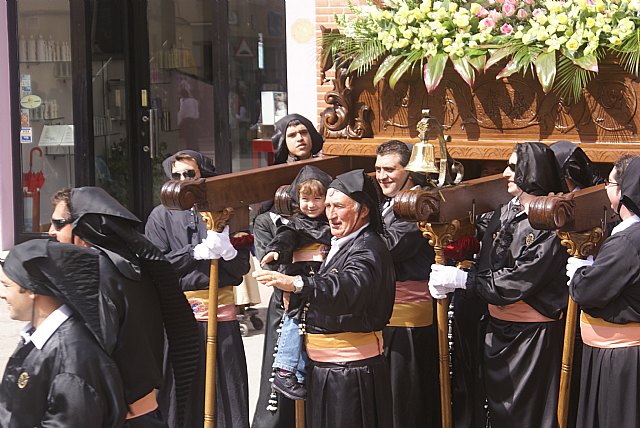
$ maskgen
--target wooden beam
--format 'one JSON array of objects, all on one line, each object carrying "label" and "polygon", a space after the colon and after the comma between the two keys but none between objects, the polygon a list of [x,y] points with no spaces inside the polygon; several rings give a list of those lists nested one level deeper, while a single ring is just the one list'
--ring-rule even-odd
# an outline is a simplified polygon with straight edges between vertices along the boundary
[{"label": "wooden beam", "polygon": [[[512,153],[514,144],[533,140],[509,140],[467,141],[455,139],[446,145],[452,158],[459,160],[507,160]],[[343,156],[361,156],[368,157],[375,156],[375,151],[378,146],[390,138],[375,137],[359,140],[326,140],[323,146],[323,153],[328,155]],[[603,143],[591,143],[581,144],[577,142],[593,162],[606,163],[612,163],[620,157],[627,154],[636,155],[640,154],[640,144],[634,143],[617,143],[613,144]],[[414,143],[419,141],[414,138],[406,138],[402,141]],[[436,157],[438,156],[438,147],[435,143]],[[553,143],[544,141],[547,144]]]},{"label": "wooden beam", "polygon": [[398,218],[411,221],[427,221],[435,223],[447,223],[454,220],[464,219],[474,215],[495,210],[498,205],[508,202],[512,197],[507,191],[507,180],[500,174],[494,175],[466,181],[454,186],[449,186],[438,189],[401,191],[394,199],[394,210]]},{"label": "wooden beam", "polygon": [[303,166],[308,165],[313,165],[333,176],[354,169],[362,168],[368,171],[373,169],[374,159],[324,156],[319,158],[260,168],[198,180],[188,181],[178,181],[172,180],[164,184],[161,191],[161,202],[170,209],[189,209],[197,204],[199,210],[217,211],[227,207],[237,208],[272,199],[277,189],[282,185],[291,183]]}]

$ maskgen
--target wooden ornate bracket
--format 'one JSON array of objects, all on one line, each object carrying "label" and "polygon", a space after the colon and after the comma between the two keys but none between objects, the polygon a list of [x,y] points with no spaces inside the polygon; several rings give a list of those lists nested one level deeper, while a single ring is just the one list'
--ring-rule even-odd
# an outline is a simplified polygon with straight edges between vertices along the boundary
[{"label": "wooden ornate bracket", "polygon": [[428,244],[434,248],[436,264],[445,264],[444,248],[452,242],[463,236],[474,235],[474,225],[467,216],[466,218],[453,220],[447,223],[440,223],[418,222],[418,226],[424,238],[428,239]]},{"label": "wooden ornate bracket", "polygon": [[217,232],[221,232],[227,224],[233,213],[233,208],[225,208],[225,209],[218,211],[213,212],[209,211],[199,211],[202,216],[203,220],[207,226],[207,230],[212,230]]},{"label": "wooden ornate bracket", "polygon": [[425,222],[429,220],[432,215],[439,212],[440,204],[441,199],[437,193],[429,190],[417,189],[418,190],[400,191],[394,198],[394,212],[397,218],[408,221]]},{"label": "wooden ornate bracket", "polygon": [[189,180],[185,181],[171,180],[165,183],[162,187],[160,195],[161,203],[169,209],[178,210],[186,210],[190,209],[195,205],[199,206],[199,210],[207,210],[207,199],[206,194],[207,192],[206,179],[199,179],[197,180]]}]

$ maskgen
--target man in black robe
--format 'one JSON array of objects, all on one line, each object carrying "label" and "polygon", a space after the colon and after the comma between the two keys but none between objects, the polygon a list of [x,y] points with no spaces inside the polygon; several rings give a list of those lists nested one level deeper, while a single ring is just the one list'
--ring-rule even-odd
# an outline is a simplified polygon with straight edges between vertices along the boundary
[{"label": "man in black robe", "polygon": [[410,160],[411,151],[405,143],[393,139],[378,147],[375,167],[376,177],[384,196],[382,215],[385,227],[382,236],[388,247],[393,258],[396,277],[396,289],[393,315],[383,331],[385,356],[389,364],[392,389],[394,428],[426,427],[440,426],[440,410],[438,383],[438,365],[437,332],[434,320],[433,302],[428,287],[429,268],[434,262],[434,252],[422,235],[415,222],[397,220],[393,210],[393,199],[401,190],[419,188],[413,180],[421,178],[404,169]]},{"label": "man in black robe", "polygon": [[477,264],[469,272],[450,266],[433,265],[429,281],[432,297],[443,298],[449,292],[459,288],[475,293],[488,304],[489,318],[484,337],[483,373],[489,408],[489,416],[492,428],[553,428],[557,427],[557,407],[564,326],[563,317],[568,297],[563,272],[568,255],[553,232],[532,229],[527,217],[527,208],[533,197],[567,190],[553,152],[543,143],[525,143],[516,145],[503,174],[508,180],[508,190],[515,198],[494,213],[484,234]]},{"label": "man in black robe", "polygon": [[611,235],[603,244],[594,261],[570,258],[567,265],[570,293],[581,308],[580,326],[584,344],[583,348],[577,426],[581,428],[622,427],[640,427],[640,410],[637,405],[640,399],[640,216],[640,158],[625,156],[615,162],[606,184],[606,190],[612,209],[620,215],[622,222],[613,229]]},{"label": "man in black robe", "polygon": [[[249,271],[249,248],[252,243],[240,239],[229,238],[229,234],[207,231],[206,223],[195,209],[187,210],[170,210],[159,204],[151,213],[147,221],[145,232],[149,240],[159,248],[174,266],[179,276],[180,286],[190,303],[198,324],[201,343],[199,364],[196,379],[191,386],[191,394],[185,417],[185,427],[202,427],[204,415],[205,359],[208,312],[208,291],[210,279],[210,258],[219,258],[218,285],[219,289],[218,302],[216,385],[216,426],[240,428],[249,426],[248,403],[248,382],[245,353],[236,313],[233,288],[242,282],[243,275]],[[181,180],[205,178],[215,175],[215,167],[212,160],[198,152],[184,150],[166,159],[163,164],[167,176]],[[210,236],[225,241],[226,249],[215,254],[208,254],[211,250],[203,241],[209,242]],[[167,404],[173,413],[172,397],[166,397]],[[162,388],[169,395],[171,389]],[[236,243],[237,249],[233,247],[232,242]]]},{"label": "man in black robe", "polygon": [[7,428],[42,427],[61,427],[72,428],[95,427],[109,428],[122,426],[127,409],[118,368],[101,347],[97,339],[101,337],[99,310],[100,293],[98,272],[99,256],[95,250],[38,239],[17,245],[10,252],[0,272],[0,296],[8,305],[11,319],[30,322],[21,333],[22,339],[7,364],[0,388],[0,426]]},{"label": "man in black robe", "polygon": [[[272,375],[272,367],[274,360],[274,350],[278,337],[278,328],[284,312],[282,301],[282,292],[275,288],[268,305],[265,327],[265,338],[264,342],[260,386],[260,390],[252,423],[252,428],[281,428],[294,427],[295,417],[293,401],[283,396],[276,400],[272,395],[271,384],[269,380]],[[292,114],[284,117],[276,122],[272,141],[274,148],[274,164],[304,160],[321,155],[324,139],[307,118],[298,114]],[[262,204],[259,215],[254,219],[253,230],[256,256],[260,261],[266,253],[265,248],[275,236],[278,227],[284,223],[283,218],[272,210],[273,201],[267,201]]]},{"label": "man in black robe", "polygon": [[129,408],[126,427],[165,427],[166,417],[158,411],[156,392],[163,384],[163,352],[165,331],[168,344],[168,355],[174,368],[177,400],[179,404],[176,419],[181,422],[188,394],[196,372],[198,343],[197,326],[186,299],[180,291],[176,272],[160,250],[135,229],[141,221],[102,189],[93,186],[59,191],[52,197],[54,208],[50,233],[57,241],[96,248],[101,256],[100,271],[102,302],[100,313],[103,345],[118,366],[123,380],[125,396]]},{"label": "man in black robe", "polygon": [[310,303],[306,315],[306,346],[310,362],[307,382],[307,427],[358,428],[392,427],[392,409],[389,370],[383,355],[382,329],[387,325],[393,309],[395,278],[391,254],[378,234],[382,231],[377,184],[362,170],[355,170],[338,176],[329,186],[325,207],[333,237],[330,251],[318,272],[313,277],[289,276],[277,272],[257,271],[253,274],[260,283],[294,293]]}]

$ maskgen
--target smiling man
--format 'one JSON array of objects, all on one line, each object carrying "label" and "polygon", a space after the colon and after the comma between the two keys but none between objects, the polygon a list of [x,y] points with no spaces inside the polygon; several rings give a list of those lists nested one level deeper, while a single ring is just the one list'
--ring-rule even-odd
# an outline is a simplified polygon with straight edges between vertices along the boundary
[{"label": "smiling man", "polygon": [[438,380],[438,366],[437,339],[433,313],[433,303],[428,287],[429,268],[434,262],[434,250],[423,237],[416,223],[397,219],[393,210],[393,199],[400,191],[419,187],[413,180],[423,182],[424,177],[404,169],[410,160],[411,151],[407,144],[396,140],[391,140],[378,146],[375,166],[376,178],[381,187],[385,201],[382,207],[382,215],[385,226],[382,236],[393,257],[396,280],[396,290],[393,315],[383,331],[385,356],[389,365],[394,409],[394,428],[428,427],[440,426]]},{"label": "smiling man", "polygon": [[332,235],[331,249],[318,272],[310,277],[293,277],[270,271],[258,271],[253,274],[260,283],[294,293],[309,302],[306,318],[306,345],[310,361],[307,390],[307,427],[363,428],[390,427],[392,418],[391,394],[388,368],[383,356],[382,330],[387,323],[392,312],[395,283],[392,258],[386,245],[378,235],[383,229],[379,209],[379,195],[376,183],[362,170],[356,170],[338,176],[329,186],[325,205]]}]

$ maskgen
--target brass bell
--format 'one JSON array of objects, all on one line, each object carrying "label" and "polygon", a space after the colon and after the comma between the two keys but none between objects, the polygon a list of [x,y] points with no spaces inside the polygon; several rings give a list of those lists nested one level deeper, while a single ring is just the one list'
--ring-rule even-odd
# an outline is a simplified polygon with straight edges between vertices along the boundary
[{"label": "brass bell", "polygon": [[438,173],[439,171],[435,163],[434,146],[430,143],[421,141],[413,146],[411,156],[409,162],[405,167],[406,170],[415,172],[432,173]]}]

